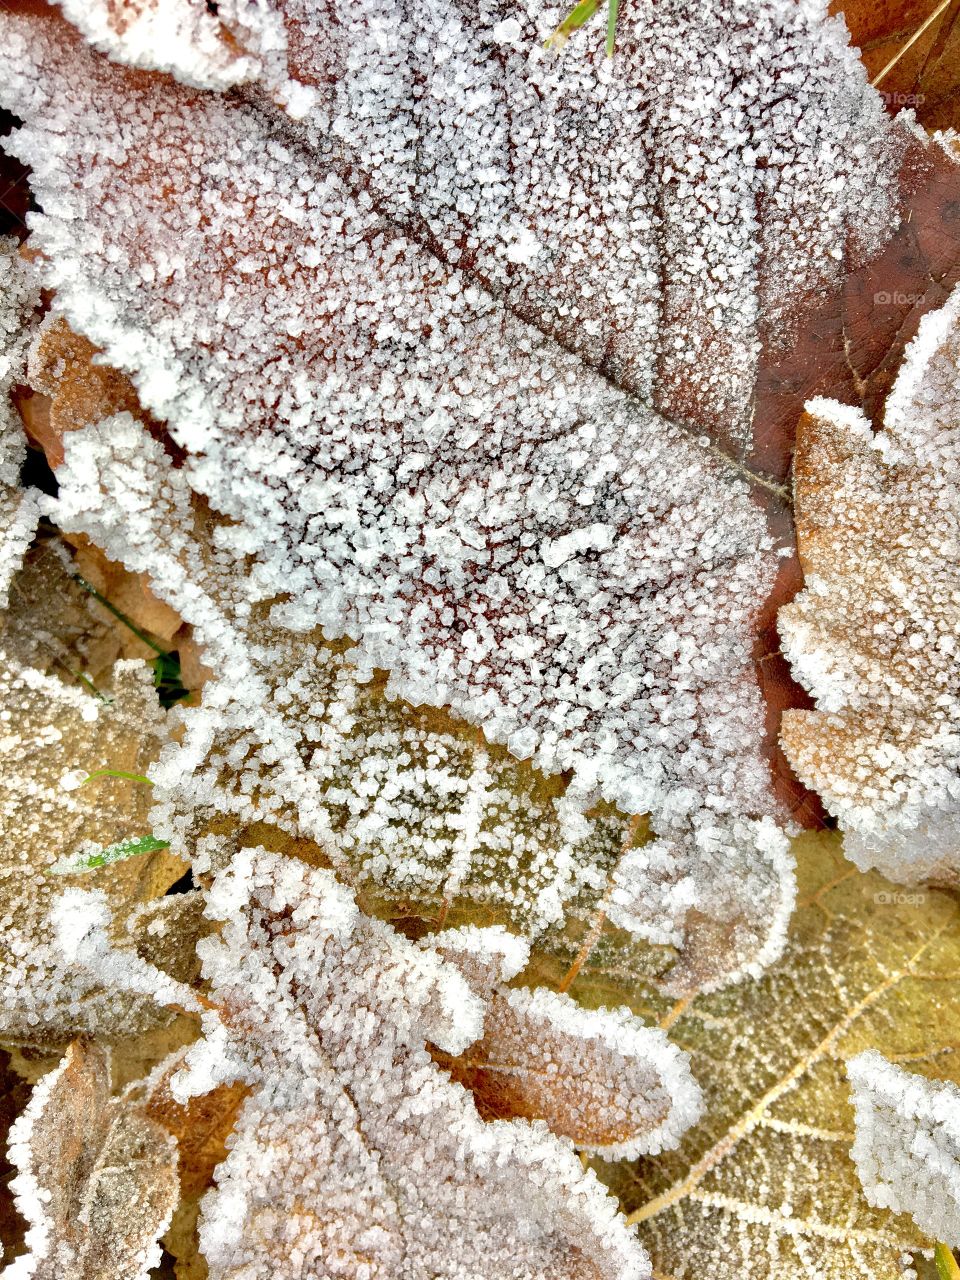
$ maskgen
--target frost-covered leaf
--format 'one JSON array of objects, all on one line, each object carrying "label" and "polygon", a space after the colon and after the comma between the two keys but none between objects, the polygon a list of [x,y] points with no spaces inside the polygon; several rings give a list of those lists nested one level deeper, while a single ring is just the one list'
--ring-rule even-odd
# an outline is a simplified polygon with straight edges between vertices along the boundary
[{"label": "frost-covered leaf", "polygon": [[700,1117],[702,1098],[684,1054],[671,1045],[661,1030],[647,1026],[625,1008],[585,1010],[567,995],[544,988],[508,988],[502,985],[526,963],[528,949],[520,940],[499,929],[467,928],[433,934],[426,941],[460,969],[474,992],[485,1002],[484,1035],[457,1057],[437,1052],[433,1055],[458,1082],[471,1089],[483,1117],[520,1117],[545,1120],[552,1131],[570,1137],[577,1147],[613,1159],[675,1147],[682,1133]]},{"label": "frost-covered leaf", "polygon": [[875,437],[861,412],[833,402],[814,400],[800,428],[795,473],[799,546],[807,585],[799,599],[779,611],[784,647],[798,675],[816,698],[817,710],[786,712],[783,724],[784,749],[804,781],[818,789],[845,831],[847,852],[859,866],[877,866],[892,878],[909,881],[932,876],[955,881],[960,830],[960,698],[958,692],[960,625],[960,434],[956,425],[960,414],[960,293],[956,291],[947,306],[923,319],[886,406],[885,429]]},{"label": "frost-covered leaf", "polygon": [[[450,1053],[460,1053],[482,1030],[483,1007],[456,970],[378,921],[366,919],[329,872],[259,849],[242,849],[223,863],[223,850],[206,843],[220,867],[207,894],[208,915],[222,922],[221,933],[199,943],[210,996],[204,1016],[206,1037],[186,1052],[187,1069],[170,1081],[175,1101],[238,1080],[249,1088],[213,1190],[202,1201],[199,1241],[213,1279],[300,1276],[323,1265],[347,1278],[424,1276],[499,1280],[507,1272],[532,1280],[637,1280],[650,1274],[642,1251],[591,1174],[584,1171],[571,1149],[541,1126],[518,1121],[482,1122],[467,1092],[447,1079],[425,1051],[427,1039]],[[125,957],[105,952],[102,933],[83,953],[108,963],[122,986]],[[127,964],[126,979],[140,991],[147,970]],[[170,999],[171,984],[157,973],[157,998]]]},{"label": "frost-covered leaf", "polygon": [[[62,1044],[81,1032],[110,1036],[135,1033],[158,1022],[156,1008],[104,990],[103,984],[65,961],[54,941],[48,913],[55,896],[63,890],[63,878],[49,874],[53,865],[88,842],[101,849],[125,834],[141,833],[147,825],[146,788],[110,778],[79,790],[76,785],[93,766],[108,761],[120,767],[143,768],[157,752],[164,735],[163,721],[147,668],[138,663],[119,664],[109,700],[97,698],[35,668],[21,665],[5,653],[0,671],[3,732],[0,748],[2,799],[0,803],[0,915],[5,943],[0,963],[0,1035],[5,1040],[45,1047]],[[164,852],[120,862],[96,874],[98,887],[107,891],[118,930],[135,904],[160,892],[177,877],[183,863]]]},{"label": "frost-covered leaf", "polygon": [[23,426],[11,400],[13,386],[25,379],[27,355],[34,313],[40,301],[39,281],[30,262],[19,255],[17,240],[0,236],[0,606],[6,606],[9,585],[34,534],[39,514],[36,494],[23,488],[20,481],[20,469],[26,452]]},{"label": "frost-covered leaf", "polygon": [[[342,875],[366,892],[410,903],[414,912],[441,920],[459,904],[475,904],[534,937],[563,922],[568,904],[589,912],[604,895],[612,873],[643,828],[608,808],[585,818],[582,800],[559,779],[544,779],[460,722],[391,700],[389,685],[358,668],[355,648],[325,644],[319,634],[294,635],[271,623],[265,602],[248,600],[259,567],[231,526],[213,524],[192,495],[182,471],[170,467],[162,449],[126,414],[69,436],[55,512],[65,528],[85,530],[136,573],[145,575],[194,629],[216,679],[205,686],[203,706],[178,712],[186,731],[152,775],[157,783],[151,829],[185,852],[205,824],[230,816],[246,826],[266,823],[318,843]],[[700,826],[697,845],[673,841],[669,873],[651,869],[627,929],[650,944],[679,946],[686,956],[671,979],[683,989],[722,982],[756,970],[779,949],[793,897],[792,872],[784,838],[772,822],[737,821]],[[119,507],[113,497],[117,486],[137,495],[135,506]]]},{"label": "frost-covered leaf", "polygon": [[960,1245],[960,1089],[954,1082],[930,1080],[889,1062],[874,1049],[860,1054],[846,1065],[854,1096],[856,1131],[853,1156],[869,1202],[899,1213],[910,1213],[923,1231],[933,1239]]},{"label": "frost-covered leaf", "polygon": [[[797,843],[800,900],[786,952],[759,982],[670,1007],[661,1000],[640,1001],[641,1012],[668,1028],[671,1040],[690,1054],[691,1067],[704,1092],[704,1119],[684,1136],[678,1150],[636,1162],[602,1166],[603,1178],[615,1187],[649,1251],[655,1273],[670,1280],[781,1280],[785,1276],[825,1280],[892,1280],[902,1274],[900,1255],[931,1244],[910,1219],[871,1207],[865,1200],[850,1152],[855,1128],[845,1061],[873,1047],[923,1073],[960,1080],[960,907],[952,894],[935,890],[908,895],[873,872],[863,874],[841,859],[837,833],[805,834]],[[575,985],[571,990],[585,1000],[603,991]]]},{"label": "frost-covered leaf", "polygon": [[3,1274],[13,1280],[146,1280],[151,1267],[159,1261],[160,1251],[156,1241],[169,1222],[178,1197],[176,1144],[168,1133],[137,1106],[111,1097],[109,1056],[97,1045],[74,1041],[59,1067],[40,1080],[25,1110],[11,1129],[10,1156],[20,1172],[13,1184],[17,1206],[30,1225],[26,1237],[28,1252],[14,1261]]},{"label": "frost-covered leaf", "polygon": [[[723,2],[690,14],[684,5],[634,11],[612,61],[541,49],[556,16],[544,6],[357,5],[341,8],[220,6],[216,17],[263,66],[268,89],[295,81],[312,91],[291,104],[297,129],[254,91],[219,100],[97,59],[52,23],[9,20],[10,103],[27,122],[13,145],[32,160],[43,213],[34,229],[62,310],[118,366],[132,372],[143,400],[192,454],[184,474],[262,555],[249,595],[290,592],[275,621],[354,638],[359,669],[384,668],[407,701],[449,705],[549,773],[572,769],[578,794],[653,814],[655,827],[715,866],[736,846],[735,819],[775,815],[753,661],[753,627],[776,565],[748,476],[699,434],[706,425],[742,443],[762,330],[788,328],[792,297],[836,281],[844,244],[873,252],[889,232],[900,140],[889,129],[836,25],[806,6]],[[691,66],[700,104],[690,117],[688,75],[673,53],[683,39],[699,51]],[[759,859],[748,826],[728,884]]]}]

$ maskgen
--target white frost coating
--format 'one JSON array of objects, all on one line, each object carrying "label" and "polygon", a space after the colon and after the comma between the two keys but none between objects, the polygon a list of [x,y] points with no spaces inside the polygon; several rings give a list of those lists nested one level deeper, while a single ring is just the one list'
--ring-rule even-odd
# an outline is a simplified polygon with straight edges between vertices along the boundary
[{"label": "white frost coating", "polygon": [[206,89],[224,90],[256,78],[261,69],[257,59],[240,54],[226,42],[221,24],[209,11],[205,0],[98,0],[57,0],[64,14],[94,47],[118,61],[136,67],[171,73],[184,83]]},{"label": "white frost coating", "polygon": [[24,377],[27,354],[33,327],[33,316],[40,300],[39,280],[31,263],[20,256],[17,240],[0,236],[0,607],[6,607],[9,585],[35,532],[39,511],[36,494],[21,487],[20,470],[25,454],[25,441],[22,423],[10,399],[11,388]]},{"label": "white frost coating", "polygon": [[71,1044],[59,1066],[42,1077],[10,1131],[9,1160],[19,1172],[10,1184],[18,1211],[27,1220],[26,1251],[4,1268],[4,1280],[148,1280],[161,1258],[159,1238],[170,1224],[179,1196],[176,1140],[135,1105],[111,1097],[109,1053],[101,1047],[78,1040]]},{"label": "white frost coating", "polygon": [[[105,345],[110,360],[135,370],[142,394],[188,446],[205,450],[185,472],[219,509],[242,522],[247,548],[263,552],[251,590],[291,594],[275,621],[358,639],[357,663],[391,671],[395,691],[412,703],[446,704],[549,772],[573,769],[585,791],[598,787],[626,812],[653,811],[662,829],[690,830],[707,800],[717,813],[770,811],[769,773],[760,751],[762,712],[750,653],[753,613],[774,579],[775,561],[762,516],[732,467],[611,386],[390,225],[330,169],[295,181],[298,156],[267,135],[261,120],[236,102],[194,97],[168,84],[128,89],[122,154],[136,167],[141,146],[182,197],[139,220],[112,219],[98,230],[111,244],[92,281],[89,259],[76,248],[76,220],[99,222],[98,206],[61,182],[74,168],[78,127],[102,136],[119,89],[117,69],[63,46],[43,50],[26,22],[9,33],[21,59],[49,64],[11,98],[34,120],[37,79],[72,98],[70,118],[18,133],[16,148],[36,161],[45,213],[33,233],[49,254],[61,302],[72,321]],[[235,162],[203,242],[190,212],[219,172],[225,137],[233,138]],[[551,568],[536,550],[572,533],[577,552]],[[116,164],[95,158],[91,185],[119,192]],[[223,280],[208,297],[184,258],[186,244],[203,258],[203,281]],[[287,287],[271,290],[265,326],[258,260]],[[164,282],[130,291],[125,281],[146,271]],[[225,356],[212,361],[194,343],[201,334]],[[57,190],[47,188],[51,152],[57,156]]]},{"label": "white frost coating", "polygon": [[[66,791],[61,784],[66,770],[82,762],[86,772],[106,761],[136,760],[138,744],[147,756],[158,747],[163,715],[156,698],[150,670],[143,662],[120,662],[115,669],[113,701],[109,704],[38,670],[25,668],[0,648],[0,929],[5,943],[0,954],[0,1034],[9,1041],[31,1044],[65,1043],[77,1035],[137,1034],[165,1019],[152,1003],[107,989],[84,968],[67,961],[56,942],[49,914],[54,898],[65,888],[63,879],[48,873],[51,866],[87,838],[102,847],[117,839],[143,832],[132,825],[147,820],[131,813],[128,805],[97,804],[89,789]],[[120,925],[132,884],[120,871],[111,882],[110,899]]]},{"label": "white frost coating", "polygon": [[[292,1280],[333,1264],[343,1278],[433,1276],[441,1280],[501,1280],[505,1274],[528,1280],[561,1274],[574,1280],[641,1280],[651,1274],[642,1249],[592,1175],[584,1172],[571,1150],[542,1127],[518,1122],[482,1123],[466,1093],[447,1079],[424,1051],[423,1040],[438,1035],[437,1011],[461,998],[460,1025],[468,1035],[475,1029],[464,984],[453,969],[380,922],[364,919],[330,874],[260,850],[245,850],[215,879],[207,911],[224,922],[221,936],[200,943],[212,1001],[223,1010],[224,1038],[253,1090],[240,1113],[229,1155],[216,1171],[217,1186],[202,1202],[200,1242],[214,1280]],[[217,1079],[204,1061],[198,1079],[186,1083],[206,1088]]]},{"label": "white frost coating", "polygon": [[861,411],[820,398],[806,406],[813,422],[801,430],[796,466],[798,533],[806,580],[805,591],[778,615],[784,651],[816,702],[816,712],[787,712],[784,718],[784,749],[803,779],[819,791],[844,830],[846,853],[862,868],[876,867],[893,880],[957,879],[960,841],[960,393],[960,289],[943,308],[923,318],[886,403],[884,429],[875,436]]},{"label": "white frost coating", "polygon": [[106,989],[150,998],[160,1004],[175,1003],[186,1009],[199,1012],[201,1007],[190,988],[168,977],[155,967],[142,959],[132,948],[122,951],[114,948],[110,935],[112,916],[104,891],[70,887],[59,895],[52,904],[50,912],[54,943],[68,962],[87,971]]},{"label": "white frost coating", "polygon": [[492,987],[511,980],[526,966],[530,955],[530,944],[526,939],[499,926],[481,928],[476,926],[465,926],[427,935],[420,944],[435,950],[462,970],[472,990],[483,999]]},{"label": "white frost coating", "polygon": [[360,167],[391,217],[427,236],[445,262],[464,263],[517,310],[634,390],[655,395],[670,417],[701,413],[741,447],[750,444],[749,398],[761,336],[786,328],[799,298],[837,283],[852,240],[860,251],[874,251],[890,231],[898,146],[841,19],[828,19],[826,0],[709,0],[692,7],[686,0],[626,7],[618,23],[616,59],[605,58],[599,18],[573,37],[562,54],[543,48],[562,12],[544,0],[356,0],[346,8],[329,0],[283,0],[271,14],[230,0],[219,14],[246,48],[270,47],[267,91],[291,76],[316,93],[316,106],[305,121],[308,140]]},{"label": "white frost coating", "polygon": [[856,1132],[852,1153],[867,1199],[873,1206],[911,1214],[919,1226],[933,1239],[960,1246],[960,1089],[954,1083],[933,1081],[899,1068],[871,1049],[848,1061],[847,1070],[853,1089]]}]

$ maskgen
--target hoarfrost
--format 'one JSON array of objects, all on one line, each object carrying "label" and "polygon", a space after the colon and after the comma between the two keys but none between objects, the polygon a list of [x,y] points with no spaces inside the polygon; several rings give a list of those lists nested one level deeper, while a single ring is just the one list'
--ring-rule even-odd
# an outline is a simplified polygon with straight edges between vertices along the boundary
[{"label": "hoarfrost", "polygon": [[871,1049],[848,1061],[847,1070],[852,1085],[856,1119],[856,1136],[852,1152],[868,1201],[875,1206],[909,1214],[931,1238],[955,1244],[960,1238],[960,1090],[955,1083],[933,1081],[905,1071]]}]

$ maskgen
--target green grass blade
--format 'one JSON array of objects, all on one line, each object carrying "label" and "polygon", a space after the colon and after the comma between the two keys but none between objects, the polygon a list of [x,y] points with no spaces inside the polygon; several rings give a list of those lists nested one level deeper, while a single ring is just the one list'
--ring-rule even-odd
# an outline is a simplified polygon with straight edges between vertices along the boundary
[{"label": "green grass blade", "polygon": [[604,0],[581,0],[546,41],[546,47],[556,49],[561,48],[573,33],[586,23],[600,7]]},{"label": "green grass blade", "polygon": [[51,873],[61,875],[78,873],[96,869],[144,853],[156,851],[169,847],[169,841],[159,839],[150,834],[117,843],[91,853],[84,853],[61,859],[49,869]]},{"label": "green grass blade", "polygon": [[934,1256],[935,1263],[940,1280],[960,1280],[960,1269],[951,1250],[945,1244],[937,1243]]},{"label": "green grass blade", "polygon": [[154,785],[152,780],[144,775],[126,771],[103,768],[89,774],[80,785],[85,786],[95,780],[102,778],[114,778],[128,780],[144,784],[150,786]]},{"label": "green grass blade", "polygon": [[607,34],[606,49],[607,56],[612,56],[615,50],[616,28],[619,4],[619,0],[609,0],[608,9]]}]

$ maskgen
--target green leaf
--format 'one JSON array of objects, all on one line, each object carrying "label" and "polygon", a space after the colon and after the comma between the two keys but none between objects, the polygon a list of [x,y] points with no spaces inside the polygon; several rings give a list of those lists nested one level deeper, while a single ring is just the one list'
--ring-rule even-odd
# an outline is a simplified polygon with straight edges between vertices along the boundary
[{"label": "green leaf", "polygon": [[169,847],[169,842],[149,834],[136,838],[119,842],[93,852],[79,854],[60,860],[49,869],[52,874],[73,874],[99,868],[144,853],[157,851]]},{"label": "green leaf", "polygon": [[934,1259],[940,1280],[960,1280],[960,1269],[951,1250],[945,1244],[937,1243],[935,1250]]}]

